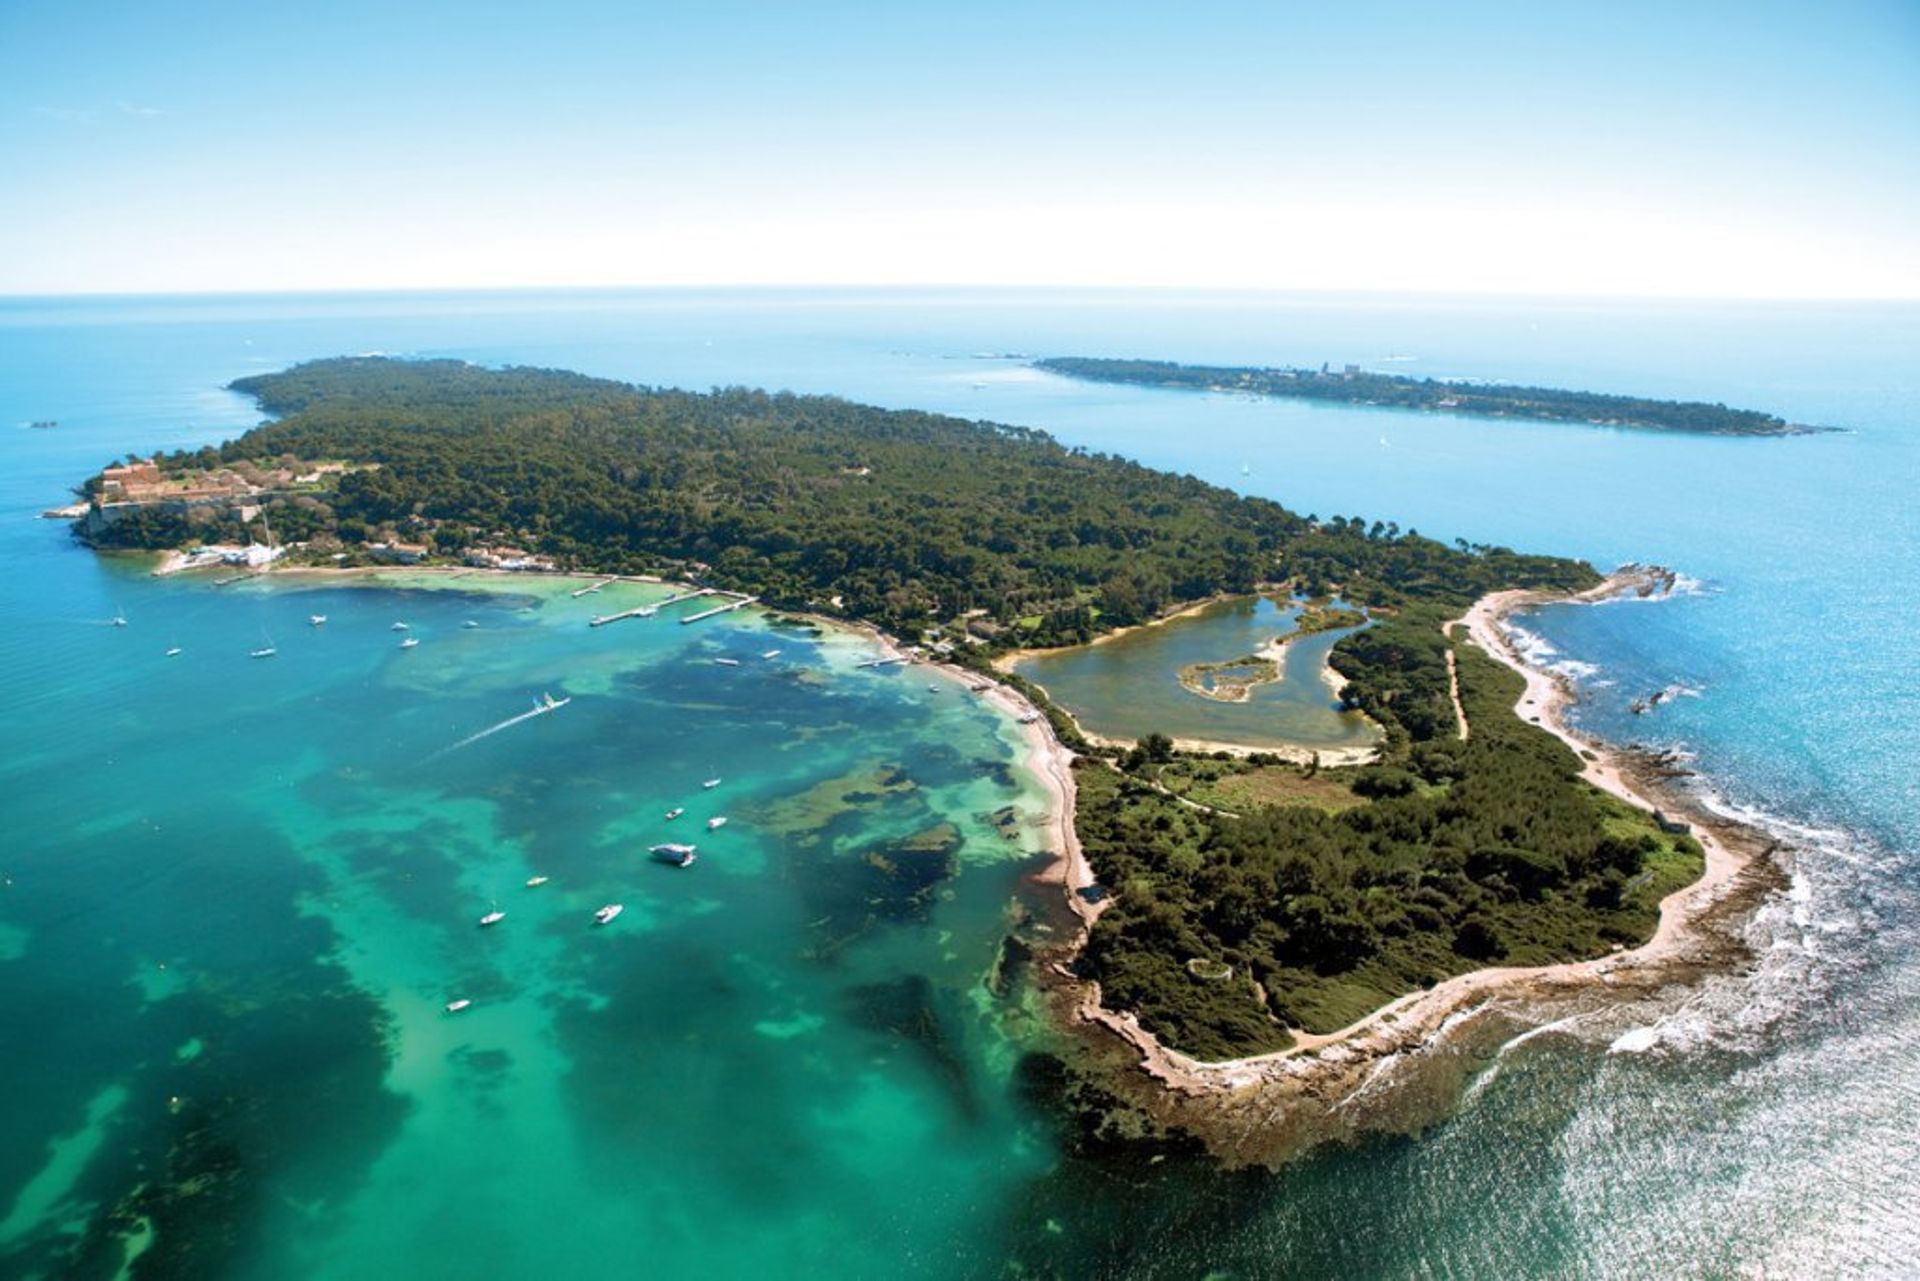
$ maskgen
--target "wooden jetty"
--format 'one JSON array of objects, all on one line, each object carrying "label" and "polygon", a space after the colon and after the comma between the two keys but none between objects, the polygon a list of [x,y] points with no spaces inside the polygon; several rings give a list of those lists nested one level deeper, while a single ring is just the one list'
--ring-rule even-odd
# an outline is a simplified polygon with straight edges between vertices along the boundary
[{"label": "wooden jetty", "polygon": [[691,624],[711,617],[738,609],[755,602],[760,598],[756,596],[742,596],[742,597],[692,615],[684,616],[679,620],[682,624]]}]

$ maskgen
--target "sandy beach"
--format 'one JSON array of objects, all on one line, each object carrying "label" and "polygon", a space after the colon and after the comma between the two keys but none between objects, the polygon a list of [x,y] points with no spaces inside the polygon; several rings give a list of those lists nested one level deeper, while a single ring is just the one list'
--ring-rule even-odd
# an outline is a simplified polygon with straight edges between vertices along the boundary
[{"label": "sandy beach", "polygon": [[[1513,1036],[1562,1018],[1653,998],[1667,988],[1736,967],[1746,957],[1738,926],[1784,882],[1766,835],[1709,811],[1673,783],[1656,761],[1591,740],[1569,728],[1564,716],[1577,695],[1562,678],[1527,665],[1505,634],[1502,621],[1517,610],[1558,600],[1596,600],[1645,589],[1645,572],[1622,572],[1592,591],[1573,598],[1505,591],[1484,598],[1448,628],[1464,627],[1474,642],[1527,679],[1516,711],[1557,735],[1584,758],[1586,780],[1629,803],[1687,820],[1707,855],[1702,877],[1663,900],[1655,934],[1641,947],[1583,961],[1540,967],[1496,967],[1466,973],[1393,1001],[1346,1028],[1320,1035],[1298,1031],[1291,1049],[1226,1062],[1204,1062],[1163,1045],[1130,1014],[1103,1007],[1098,984],[1077,979],[1061,963],[1052,967],[1058,1011],[1095,1038],[1094,1052],[1125,1099],[1164,1123],[1198,1134],[1229,1163],[1275,1164],[1319,1142],[1351,1138],[1366,1130],[1416,1128],[1444,1114],[1463,1081]],[[1385,1075],[1392,1075],[1396,1089],[1373,1089]]]}]

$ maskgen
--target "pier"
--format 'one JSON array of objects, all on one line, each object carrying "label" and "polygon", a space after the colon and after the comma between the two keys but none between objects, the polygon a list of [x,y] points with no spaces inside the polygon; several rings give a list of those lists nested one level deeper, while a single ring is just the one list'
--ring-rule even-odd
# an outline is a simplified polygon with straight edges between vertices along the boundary
[{"label": "pier", "polygon": [[646,605],[608,615],[596,616],[590,620],[589,626],[594,628],[631,618],[643,618],[650,617],[657,613],[658,606]]},{"label": "pier", "polygon": [[868,660],[855,664],[857,668],[867,669],[880,668],[892,665],[905,664],[914,661],[913,655],[897,654]]},{"label": "pier", "polygon": [[683,625],[695,623],[704,619],[736,610],[757,601],[758,596],[744,596],[693,615],[683,616],[680,621]]},{"label": "pier", "polygon": [[657,608],[663,608],[686,601],[715,594],[717,589],[709,588],[699,588],[680,593],[658,603]]},{"label": "pier", "polygon": [[576,599],[588,594],[596,594],[607,586],[620,580],[616,577],[610,577],[601,581],[576,590],[571,593],[572,597]]}]

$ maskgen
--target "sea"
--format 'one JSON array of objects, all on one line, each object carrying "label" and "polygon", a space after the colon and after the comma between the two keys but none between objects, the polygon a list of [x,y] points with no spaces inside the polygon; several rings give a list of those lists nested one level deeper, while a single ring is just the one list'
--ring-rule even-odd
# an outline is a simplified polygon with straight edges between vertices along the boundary
[{"label": "sea", "polygon": [[[1920,307],[1909,304],[1646,302],[1317,295],[929,290],[373,294],[0,300],[0,1275],[11,1277],[1815,1277],[1911,1275],[1920,1251],[1920,609]],[[84,550],[41,512],[115,458],[231,438],[259,418],[228,381],[309,358],[373,352],[567,368],[657,386],[782,388],[1021,425],[1326,515],[1388,520],[1434,537],[1677,570],[1672,598],[1542,610],[1523,620],[1528,648],[1578,681],[1585,729],[1681,754],[1711,802],[1775,833],[1792,885],[1753,922],[1754,963],[1683,993],[1643,1024],[1549,1027],[1489,1061],[1445,1120],[1262,1170],[1225,1170],[1188,1147],[1078,1143],[1033,1054],[1047,1037],[986,982],[1008,924],[1036,910],[1046,807],[1013,726],[958,687],[915,670],[861,668],[874,643],[749,610],[683,627],[674,613],[590,629],[591,615],[659,600],[667,589],[514,579],[167,578]],[[1841,430],[1779,439],[1719,439],[1071,383],[1028,367],[1044,354],[1366,368],[1723,402]],[[698,844],[693,867],[666,867],[645,850],[668,839]],[[549,692],[566,705],[516,721]]]}]

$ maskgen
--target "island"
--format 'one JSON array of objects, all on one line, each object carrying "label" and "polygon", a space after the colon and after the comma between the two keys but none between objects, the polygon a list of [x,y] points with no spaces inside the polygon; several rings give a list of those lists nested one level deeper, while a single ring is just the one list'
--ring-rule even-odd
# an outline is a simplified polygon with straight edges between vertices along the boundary
[{"label": "island", "polygon": [[1791,423],[1775,415],[1712,403],[1679,401],[1478,381],[1421,379],[1370,371],[1348,363],[1338,370],[1324,364],[1318,369],[1188,365],[1159,360],[1074,357],[1052,357],[1032,361],[1033,368],[1080,380],[1283,398],[1516,419],[1723,436],[1770,437],[1806,434],[1834,429]]},{"label": "island", "polygon": [[[120,462],[85,482],[77,536],[96,547],[190,554],[210,546],[241,548],[243,567],[400,563],[664,576],[840,624],[870,627],[1003,702],[1033,735],[1034,765],[1055,791],[1056,882],[1076,928],[1014,937],[990,985],[1004,995],[1022,974],[1086,1044],[1096,1110],[1132,1105],[1212,1142],[1257,1077],[1316,1120],[1264,1130],[1309,1143],[1344,1131],[1326,1121],[1334,1102],[1365,1083],[1350,1059],[1314,1058],[1329,1044],[1430,1045],[1487,976],[1568,977],[1639,954],[1673,920],[1662,912],[1722,851],[1709,834],[1618,783],[1619,761],[1570,735],[1497,631],[1503,613],[1535,602],[1671,585],[1660,570],[1605,578],[1583,562],[1431,539],[1375,521],[1303,518],[1277,503],[1061,444],[1040,431],[785,393],[652,389],[560,371],[362,357],[318,361],[233,383],[277,417],[222,445]],[[1339,702],[1380,728],[1366,763],[1332,765],[1260,751],[1182,752],[1162,734],[1128,745],[1089,742],[1068,711],[997,662],[1013,652],[1076,645],[1216,599],[1263,592],[1308,601],[1297,634],[1351,628],[1330,649]],[[1234,1159],[1270,1159],[1282,1140],[1249,1150],[1239,1129]],[[1127,1097],[1145,1062],[1160,1092]],[[1190,1101],[1214,1093],[1228,1100],[1202,1115]],[[1325,1088],[1299,1087],[1324,1068]]]}]

